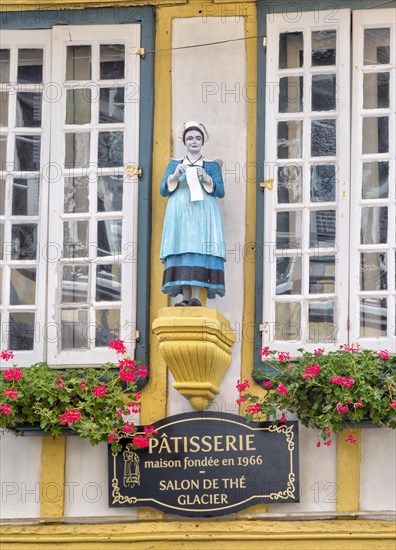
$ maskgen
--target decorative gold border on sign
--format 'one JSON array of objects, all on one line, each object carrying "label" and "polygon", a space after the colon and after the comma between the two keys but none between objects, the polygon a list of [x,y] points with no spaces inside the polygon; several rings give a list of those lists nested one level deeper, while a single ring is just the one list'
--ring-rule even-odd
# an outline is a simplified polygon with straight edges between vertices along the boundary
[{"label": "decorative gold border on sign", "polygon": [[293,471],[293,460],[292,462],[294,447],[295,449],[294,439],[294,435],[293,426],[277,425],[272,425],[268,427],[268,431],[272,432],[283,433],[286,437],[288,445],[288,449],[290,452],[290,472],[288,477],[288,481],[286,490],[275,493],[271,493],[268,497],[274,500],[292,498],[294,498],[295,494],[296,488],[294,484],[295,479],[295,475]]},{"label": "decorative gold border on sign", "polygon": [[295,449],[294,434],[294,425],[272,425],[265,427],[256,427],[250,426],[236,420],[233,420],[222,417],[209,417],[204,414],[196,416],[198,418],[186,418],[170,422],[155,428],[160,430],[168,427],[174,425],[197,421],[217,421],[226,422],[239,425],[252,431],[262,431],[275,432],[285,436],[290,454],[290,469],[286,489],[277,493],[271,493],[263,495],[253,495],[246,499],[227,506],[212,508],[191,508],[174,506],[164,503],[153,498],[145,498],[129,497],[122,494],[119,485],[116,475],[116,463],[117,453],[112,453],[113,459],[112,495],[113,499],[111,504],[132,504],[141,503],[142,506],[150,506],[150,503],[156,503],[164,508],[168,508],[172,510],[197,513],[202,512],[213,512],[232,509],[238,507],[255,499],[261,499],[268,498],[272,500],[295,498],[296,489],[295,484],[295,474],[293,471],[293,454]]},{"label": "decorative gold border on sign", "polygon": [[120,503],[121,504],[135,504],[139,500],[135,497],[129,497],[125,495],[122,495],[119,486],[118,482],[118,478],[115,476],[116,472],[116,459],[118,454],[113,452],[112,454],[113,458],[113,466],[112,489],[113,487],[112,494],[112,504]]}]

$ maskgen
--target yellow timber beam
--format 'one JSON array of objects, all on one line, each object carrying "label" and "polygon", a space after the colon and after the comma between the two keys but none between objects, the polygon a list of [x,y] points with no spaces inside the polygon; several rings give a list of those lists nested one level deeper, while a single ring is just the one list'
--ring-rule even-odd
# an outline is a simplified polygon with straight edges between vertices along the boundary
[{"label": "yellow timber beam", "polygon": [[62,518],[64,514],[64,499],[65,477],[66,451],[66,437],[60,437],[54,438],[49,436],[44,436],[42,440],[41,464],[40,479],[40,513],[42,518]]},{"label": "yellow timber beam", "polygon": [[190,521],[130,523],[84,524],[14,525],[1,526],[1,539],[3,547],[8,550],[51,548],[57,548],[61,545],[65,550],[74,549],[96,549],[116,548],[141,550],[145,549],[166,550],[170,548],[182,548],[188,550],[239,550],[247,548],[251,550],[283,550],[290,548],[297,550],[395,550],[395,523],[384,521],[330,521],[281,522],[257,520],[205,521]]}]

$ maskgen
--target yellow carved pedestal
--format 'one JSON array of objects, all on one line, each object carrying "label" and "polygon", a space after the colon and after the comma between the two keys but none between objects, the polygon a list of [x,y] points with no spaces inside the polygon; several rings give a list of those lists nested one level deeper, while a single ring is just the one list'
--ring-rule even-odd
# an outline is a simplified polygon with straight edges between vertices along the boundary
[{"label": "yellow carved pedestal", "polygon": [[159,310],[158,318],[153,322],[153,330],[158,339],[160,352],[176,381],[173,385],[182,395],[188,399],[196,410],[204,410],[208,404],[220,391],[220,384],[231,361],[231,348],[235,341],[235,337],[230,327],[229,321],[216,310],[204,307],[167,307]]}]

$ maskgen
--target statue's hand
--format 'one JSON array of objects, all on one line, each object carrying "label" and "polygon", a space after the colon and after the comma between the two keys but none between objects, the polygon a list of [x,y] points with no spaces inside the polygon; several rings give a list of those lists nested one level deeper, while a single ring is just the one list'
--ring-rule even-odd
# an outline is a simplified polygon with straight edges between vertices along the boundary
[{"label": "statue's hand", "polygon": [[174,173],[170,176],[169,180],[174,183],[178,182],[179,177],[185,172],[186,168],[183,164],[179,164],[176,169]]},{"label": "statue's hand", "polygon": [[205,172],[201,166],[197,166],[196,168],[197,170],[197,174],[199,177],[204,176]]},{"label": "statue's hand", "polygon": [[186,166],[183,164],[179,164],[176,169],[174,173],[174,175],[177,179],[178,178],[186,171]]}]

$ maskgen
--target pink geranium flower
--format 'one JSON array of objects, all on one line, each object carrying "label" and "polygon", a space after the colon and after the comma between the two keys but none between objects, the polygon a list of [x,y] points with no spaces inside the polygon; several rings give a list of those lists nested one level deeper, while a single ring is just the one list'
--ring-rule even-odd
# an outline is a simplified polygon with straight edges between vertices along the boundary
[{"label": "pink geranium flower", "polygon": [[108,343],[108,347],[116,351],[116,353],[123,354],[127,353],[126,352],[126,348],[124,344],[124,341],[119,339],[114,339],[116,340],[113,340]]},{"label": "pink geranium flower", "polygon": [[282,384],[279,384],[276,391],[277,391],[277,393],[284,395],[286,395],[288,392],[287,388]]},{"label": "pink geranium flower", "polygon": [[105,384],[103,385],[95,386],[92,391],[93,391],[94,395],[98,397],[106,395],[107,391],[107,388]]},{"label": "pink geranium flower", "polygon": [[6,361],[7,361],[14,358],[14,355],[12,351],[10,350],[5,349],[1,351],[1,358]]}]

